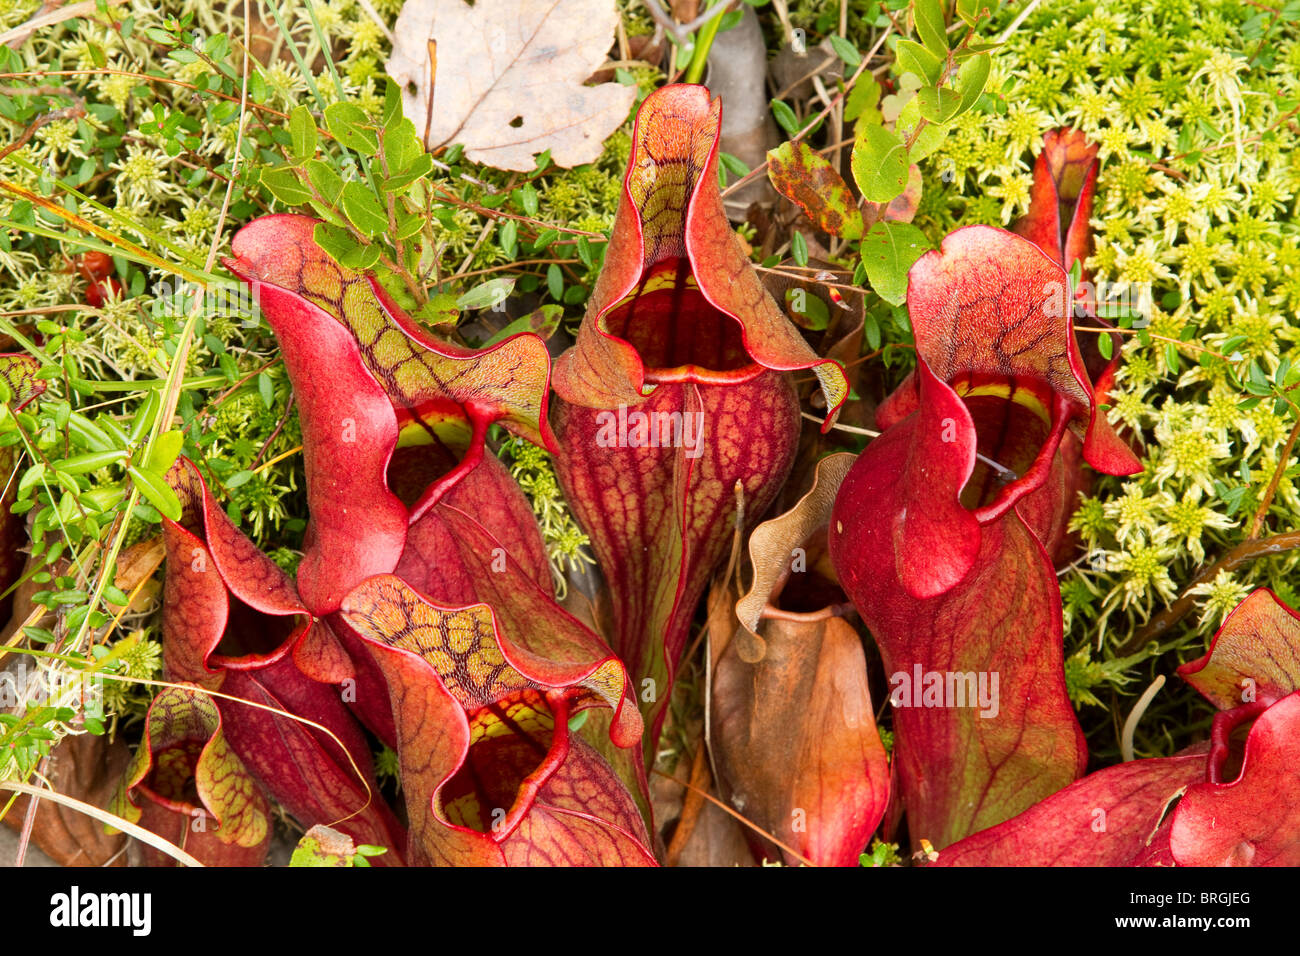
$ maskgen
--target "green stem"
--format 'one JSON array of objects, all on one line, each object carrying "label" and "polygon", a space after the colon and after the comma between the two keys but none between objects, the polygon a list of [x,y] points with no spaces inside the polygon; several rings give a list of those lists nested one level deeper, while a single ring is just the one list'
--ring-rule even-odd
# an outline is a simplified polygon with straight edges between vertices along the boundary
[{"label": "green stem", "polygon": [[[720,14],[709,19],[699,31],[691,61],[684,76],[684,82],[689,83],[698,83],[702,80],[712,44],[719,30],[721,21],[726,14]],[[715,4],[725,4],[729,0],[715,0]]]}]

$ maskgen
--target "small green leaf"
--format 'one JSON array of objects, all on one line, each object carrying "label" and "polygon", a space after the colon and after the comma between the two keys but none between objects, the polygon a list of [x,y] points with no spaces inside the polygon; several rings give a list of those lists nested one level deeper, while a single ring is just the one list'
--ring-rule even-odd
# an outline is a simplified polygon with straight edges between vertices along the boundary
[{"label": "small green leaf", "polygon": [[517,250],[517,221],[512,219],[503,220],[498,230],[498,237],[501,248],[512,261],[516,258]]},{"label": "small green leaf", "polygon": [[337,206],[343,186],[343,181],[331,166],[322,161],[313,159],[307,162],[306,167],[307,176],[312,186],[325,202],[333,206]]},{"label": "small green leaf", "polygon": [[774,99],[770,104],[774,116],[781,127],[791,136],[795,136],[799,131],[799,124],[796,116],[792,109],[783,101]]},{"label": "small green leaf", "polygon": [[911,72],[930,85],[938,85],[941,81],[944,62],[920,44],[910,40],[899,40],[896,52],[898,65],[902,72]]},{"label": "small green leaf", "polygon": [[482,283],[472,288],[457,299],[456,306],[463,310],[477,310],[494,306],[504,301],[513,290],[517,279],[513,277],[497,277]]},{"label": "small green leaf", "polygon": [[302,183],[296,170],[292,167],[264,167],[261,171],[261,181],[276,199],[290,206],[304,205],[313,198],[311,193]]},{"label": "small green leaf", "polygon": [[130,443],[134,445],[140,441],[152,426],[161,408],[162,400],[160,390],[151,390],[146,397],[144,404],[137,412],[132,422],[129,434]]},{"label": "small green leaf", "polygon": [[550,338],[558,328],[563,314],[563,307],[553,304],[545,304],[534,311],[513,321],[499,331],[483,344],[483,348],[489,347],[515,335],[528,332],[535,333],[545,340]]},{"label": "small green leaf", "polygon": [[937,57],[944,58],[949,50],[941,0],[914,0],[913,13],[916,31],[926,49]]},{"label": "small green leaf", "polygon": [[24,497],[26,492],[35,485],[44,477],[46,470],[46,466],[44,462],[38,462],[26,471],[23,476],[19,481],[18,490],[19,497]]},{"label": "small green leaf", "polygon": [[56,471],[71,475],[82,474],[95,471],[123,460],[123,452],[118,450],[102,452],[92,452],[73,456],[55,463],[54,467]]},{"label": "small green leaf", "polygon": [[807,266],[808,260],[808,250],[805,238],[801,232],[795,231],[791,238],[791,252],[795,263],[801,267]]},{"label": "small green leaf", "polygon": [[397,227],[393,235],[396,240],[403,241],[421,232],[425,223],[423,216],[399,211],[398,216]]},{"label": "small green leaf", "polygon": [[553,263],[548,266],[547,273],[547,283],[548,291],[553,299],[561,302],[564,289],[563,276],[558,264]]},{"label": "small green leaf", "polygon": [[263,403],[268,410],[274,406],[274,392],[273,383],[269,375],[265,372],[261,372],[258,376],[258,390]]},{"label": "small green leaf", "polygon": [[985,6],[988,0],[957,0],[956,5],[956,10],[957,16],[970,26],[974,26],[981,11]]},{"label": "small green leaf", "polygon": [[174,521],[178,521],[182,514],[181,504],[174,491],[170,488],[162,477],[150,471],[132,465],[128,467],[128,472],[135,487],[146,500],[162,515]]},{"label": "small green leaf", "polygon": [[908,163],[916,163],[928,156],[940,147],[946,137],[949,127],[943,124],[931,123],[923,120],[920,113],[919,97],[914,96],[905,105],[899,115],[896,124],[896,129],[903,142],[907,142],[914,129],[920,128],[908,151]]},{"label": "small green leaf", "polygon": [[432,159],[427,153],[422,152],[405,165],[401,173],[393,173],[386,177],[379,180],[380,188],[385,192],[400,192],[405,190],[414,182],[428,175],[433,170]]},{"label": "small green leaf", "polygon": [[319,246],[331,257],[340,262],[362,246],[346,228],[325,223],[318,223],[313,230],[313,240]]},{"label": "small green leaf", "polygon": [[1166,363],[1173,374],[1178,374],[1180,371],[1180,357],[1177,347],[1172,343],[1165,344],[1164,354]]},{"label": "small green leaf", "polygon": [[535,217],[539,210],[539,199],[537,191],[531,182],[515,190],[512,195],[526,216]]},{"label": "small green leaf", "polygon": [[387,132],[396,127],[404,117],[401,92],[398,84],[389,76],[385,81],[384,103],[381,112],[381,128]]},{"label": "small green leaf", "polygon": [[108,451],[114,448],[115,444],[108,434],[83,415],[77,412],[72,412],[68,415],[67,424],[70,435],[75,436],[82,445],[93,451]]},{"label": "small green leaf", "polygon": [[165,474],[179,456],[184,444],[184,432],[178,429],[162,433],[156,440],[145,464],[148,469],[159,474]]},{"label": "small green leaf", "polygon": [[750,168],[741,160],[737,157],[729,153],[723,152],[719,152],[719,162],[726,170],[738,178],[742,178],[750,172]]},{"label": "small green leaf", "polygon": [[872,289],[887,302],[898,307],[904,302],[907,290],[907,274],[914,262],[929,249],[929,244],[921,230],[911,225],[893,222],[877,222],[862,240],[860,252]]},{"label": "small green leaf", "polygon": [[798,325],[811,331],[824,331],[829,325],[829,308],[824,300],[802,288],[796,287],[785,292],[785,299],[788,309]]},{"label": "small green leaf", "polygon": [[906,187],[909,167],[908,152],[897,135],[881,126],[859,124],[851,158],[851,166],[855,180],[863,196],[870,202],[888,202],[903,192]]},{"label": "small green leaf", "polygon": [[325,119],[327,130],[345,147],[366,156],[373,156],[378,150],[378,137],[367,116],[360,108],[350,103],[340,102],[329,105],[325,111]]},{"label": "small green leaf", "polygon": [[917,99],[921,116],[933,123],[946,124],[961,111],[962,97],[954,91],[939,87],[924,87],[917,92]]},{"label": "small green leaf", "polygon": [[961,97],[961,102],[957,112],[959,114],[966,112],[974,106],[983,91],[989,77],[991,66],[991,57],[987,54],[981,54],[965,60],[957,72],[956,85]]},{"label": "small green leaf", "polygon": [[348,219],[360,232],[372,239],[387,233],[389,223],[385,212],[379,201],[365,185],[355,181],[344,184],[342,194],[342,208]]},{"label": "small green leaf", "polygon": [[314,156],[318,141],[318,134],[315,122],[308,107],[299,104],[290,114],[289,127],[291,142],[291,158],[295,164],[300,164]]},{"label": "small green leaf", "polygon": [[861,56],[855,45],[844,37],[833,34],[829,38],[831,45],[835,52],[848,67],[856,69],[861,64]]},{"label": "small green leaf", "polygon": [[223,481],[224,486],[229,490],[233,490],[245,484],[254,477],[254,473],[250,470],[241,470]]},{"label": "small green leaf", "polygon": [[1113,342],[1110,334],[1104,333],[1099,336],[1097,344],[1098,351],[1102,358],[1108,361],[1113,357]]},{"label": "small green leaf", "polygon": [[879,84],[870,73],[863,73],[856,82],[845,101],[845,119],[849,121],[859,120],[862,122],[878,124],[881,120],[877,104],[880,98],[881,88]]}]

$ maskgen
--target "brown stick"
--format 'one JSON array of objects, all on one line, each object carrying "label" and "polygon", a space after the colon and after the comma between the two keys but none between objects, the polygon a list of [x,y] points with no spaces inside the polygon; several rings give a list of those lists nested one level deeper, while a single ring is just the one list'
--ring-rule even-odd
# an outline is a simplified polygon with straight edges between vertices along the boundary
[{"label": "brown stick", "polygon": [[86,114],[83,103],[79,102],[77,104],[47,113],[37,117],[19,136],[15,141],[0,149],[0,160],[24,146],[40,128],[53,122],[65,120],[83,118]]},{"label": "brown stick", "polygon": [[1216,562],[1199,573],[1176,601],[1158,614],[1142,629],[1120,648],[1119,655],[1129,653],[1151,640],[1166,632],[1194,607],[1194,597],[1190,592],[1192,588],[1214,578],[1221,571],[1230,571],[1247,562],[1263,556],[1285,552],[1300,547],[1300,531],[1292,531],[1261,539],[1247,540],[1236,546]]},{"label": "brown stick", "polygon": [[1247,537],[1252,540],[1257,539],[1266,518],[1268,511],[1289,461],[1298,437],[1300,437],[1300,418],[1298,418],[1290,433],[1282,451],[1277,465],[1253,518]]}]

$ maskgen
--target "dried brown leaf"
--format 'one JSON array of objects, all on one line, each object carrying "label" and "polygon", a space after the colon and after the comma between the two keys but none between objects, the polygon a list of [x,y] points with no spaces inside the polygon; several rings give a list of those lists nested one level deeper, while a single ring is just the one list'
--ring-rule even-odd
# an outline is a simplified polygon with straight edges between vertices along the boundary
[{"label": "dried brown leaf", "polygon": [[791,567],[794,549],[802,544],[818,529],[826,524],[839,487],[857,456],[847,453],[835,453],[818,462],[812,488],[788,512],[759,525],[749,537],[749,551],[754,574],[753,583],[749,591],[736,602],[735,612],[743,628],[736,634],[736,648],[741,660],[751,663],[761,660],[765,652],[765,641],[758,633],[758,626],[772,593]]},{"label": "dried brown leaf", "polygon": [[[636,95],[636,87],[610,83],[587,87],[583,83],[604,63],[620,16],[612,0],[479,0],[471,7],[461,0],[410,0],[403,8],[394,31],[397,39],[386,69],[403,89],[404,112],[421,132],[429,125],[425,141],[429,149],[460,142],[468,159],[502,169],[527,172],[535,168],[535,155],[549,148],[554,163],[567,168],[596,160],[606,138],[626,120]],[[430,37],[436,42],[437,58],[432,110],[428,110]]]},{"label": "dried brown leaf", "polygon": [[[131,753],[120,739],[109,742],[108,737],[83,734],[65,737],[51,752],[47,776],[56,791],[102,809],[107,807],[126,768]],[[37,806],[31,838],[32,843],[61,865],[87,867],[110,865],[126,866],[126,855],[122,851],[127,839],[123,833],[106,834],[103,824],[73,808],[42,799]],[[26,815],[29,796],[20,796],[4,819],[13,827],[20,830]]]},{"label": "dried brown leaf", "polygon": [[[741,661],[735,644],[718,661],[712,696],[712,744],[718,772],[731,805],[750,820],[818,865],[854,865],[885,812],[889,790],[889,767],[875,723],[868,686],[865,656],[857,632],[841,617],[830,617],[814,622],[774,620],[765,623],[766,655],[756,665]],[[789,865],[798,865],[799,859],[770,846],[767,853]]]}]

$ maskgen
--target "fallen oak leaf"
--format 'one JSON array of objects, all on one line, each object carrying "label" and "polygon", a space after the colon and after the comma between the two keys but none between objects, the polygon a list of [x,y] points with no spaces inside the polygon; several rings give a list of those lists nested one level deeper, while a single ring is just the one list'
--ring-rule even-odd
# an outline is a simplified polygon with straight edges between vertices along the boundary
[{"label": "fallen oak leaf", "polygon": [[[636,97],[636,87],[612,83],[589,87],[583,84],[604,62],[620,17],[613,0],[569,0],[540,3],[530,0],[479,0],[472,7],[461,0],[413,0],[404,5],[394,30],[397,39],[386,70],[403,89],[404,112],[421,129],[428,124],[424,142],[429,150],[459,142],[469,160],[498,168],[526,172],[536,168],[535,155],[547,149],[556,165],[567,168],[597,160],[607,137],[626,119]],[[436,43],[437,57],[433,71],[429,70],[430,49]]]}]

